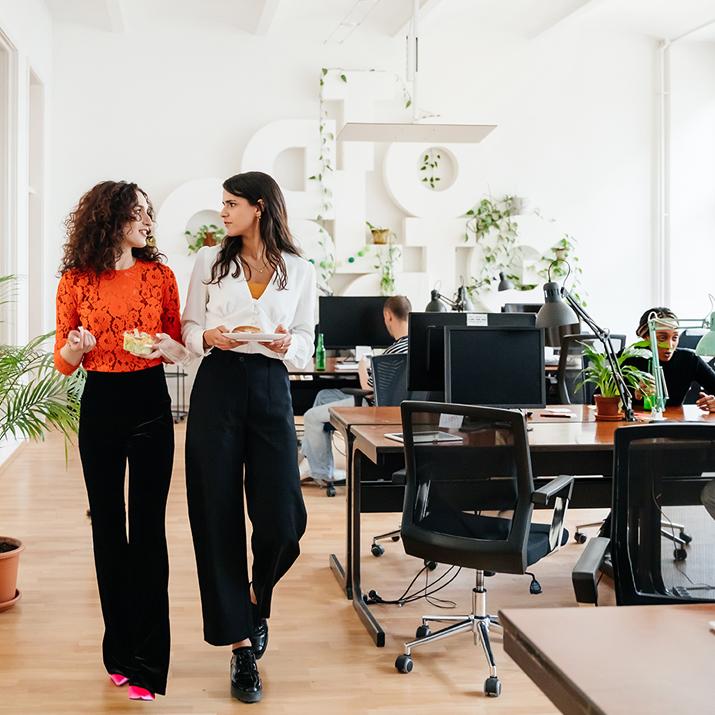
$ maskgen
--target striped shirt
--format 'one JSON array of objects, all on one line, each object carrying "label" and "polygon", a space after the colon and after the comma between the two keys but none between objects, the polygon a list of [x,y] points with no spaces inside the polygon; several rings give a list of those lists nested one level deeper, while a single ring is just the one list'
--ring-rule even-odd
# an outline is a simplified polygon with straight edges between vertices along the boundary
[{"label": "striped shirt", "polygon": [[[408,351],[408,336],[403,336],[386,348],[383,354],[406,354]],[[368,384],[370,389],[374,389],[374,385],[372,373],[372,369],[368,368]]]}]

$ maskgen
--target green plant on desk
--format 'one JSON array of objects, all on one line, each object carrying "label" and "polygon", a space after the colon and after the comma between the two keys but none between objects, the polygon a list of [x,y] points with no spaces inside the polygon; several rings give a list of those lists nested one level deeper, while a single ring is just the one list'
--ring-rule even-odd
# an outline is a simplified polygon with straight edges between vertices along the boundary
[{"label": "green plant on desk", "polygon": [[[605,353],[599,352],[587,343],[580,343],[587,363],[585,368],[579,373],[579,380],[575,386],[576,391],[581,389],[587,384],[593,384],[603,397],[619,397],[619,392],[613,369]],[[627,386],[637,391],[642,391],[653,382],[652,375],[626,363],[629,360],[635,358],[651,359],[651,351],[635,344],[626,347],[617,358],[617,365],[622,374]]]}]

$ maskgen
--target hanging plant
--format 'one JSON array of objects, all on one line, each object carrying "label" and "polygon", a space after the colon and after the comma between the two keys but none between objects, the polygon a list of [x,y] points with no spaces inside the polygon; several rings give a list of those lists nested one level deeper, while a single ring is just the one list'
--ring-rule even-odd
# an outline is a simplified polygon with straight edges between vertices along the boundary
[{"label": "hanging plant", "polygon": [[561,239],[551,246],[541,258],[538,265],[537,274],[546,281],[549,275],[549,269],[551,265],[551,279],[560,282],[568,276],[570,270],[570,280],[567,289],[579,304],[586,307],[585,292],[582,287],[582,277],[583,273],[578,256],[576,254],[576,239],[571,235],[564,233]]},{"label": "hanging plant", "polygon": [[468,218],[466,222],[465,242],[473,237],[481,250],[484,257],[479,275],[471,277],[467,287],[468,292],[473,295],[489,290],[494,282],[499,280],[500,272],[512,281],[517,289],[529,289],[533,287],[522,284],[521,278],[517,273],[517,266],[521,263],[522,247],[517,243],[518,235],[518,225],[513,217],[524,202],[518,197],[507,195],[500,199],[484,198],[464,215]]},{"label": "hanging plant", "polygon": [[429,188],[436,191],[439,183],[441,179],[438,173],[441,158],[441,155],[436,148],[431,148],[424,154],[420,168],[421,182],[426,183]]}]

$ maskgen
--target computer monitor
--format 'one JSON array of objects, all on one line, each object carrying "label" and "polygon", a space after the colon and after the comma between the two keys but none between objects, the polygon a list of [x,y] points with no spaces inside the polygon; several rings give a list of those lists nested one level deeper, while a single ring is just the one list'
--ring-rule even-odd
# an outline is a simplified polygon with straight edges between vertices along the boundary
[{"label": "computer monitor", "polygon": [[491,327],[510,326],[535,327],[535,315],[524,313],[474,313],[452,312],[411,312],[408,317],[408,365],[407,369],[408,389],[412,391],[444,392],[444,330],[446,326],[486,326]]},{"label": "computer monitor", "polygon": [[502,306],[502,312],[507,313],[532,313],[536,314],[543,307],[543,303],[531,304],[511,303],[507,303]]},{"label": "computer monitor", "polygon": [[324,345],[326,349],[349,349],[359,345],[364,345],[379,348],[386,348],[394,342],[384,325],[383,308],[386,298],[379,296],[319,296],[319,331],[324,335]]},{"label": "computer monitor", "polygon": [[544,363],[544,331],[536,328],[512,327],[486,328],[446,327],[445,332],[445,398],[447,402],[513,408],[544,407],[546,398]]}]

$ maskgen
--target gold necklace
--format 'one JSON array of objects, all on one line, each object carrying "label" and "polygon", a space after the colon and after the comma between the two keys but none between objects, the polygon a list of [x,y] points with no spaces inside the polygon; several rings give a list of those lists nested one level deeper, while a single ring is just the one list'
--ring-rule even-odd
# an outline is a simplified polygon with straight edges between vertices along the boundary
[{"label": "gold necklace", "polygon": [[265,262],[262,259],[262,263],[263,267],[261,268],[255,265],[251,265],[251,264],[246,257],[242,256],[241,255],[241,259],[251,270],[255,270],[259,273],[264,273],[266,266]]}]

